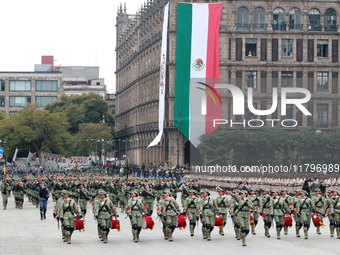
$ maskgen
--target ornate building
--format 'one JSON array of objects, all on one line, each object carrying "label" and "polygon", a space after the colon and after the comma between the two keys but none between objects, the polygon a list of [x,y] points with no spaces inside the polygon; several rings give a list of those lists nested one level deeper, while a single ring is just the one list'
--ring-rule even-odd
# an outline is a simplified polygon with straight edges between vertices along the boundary
[{"label": "ornate building", "polygon": [[[188,0],[170,0],[168,51],[168,65],[166,95],[165,131],[161,143],[153,148],[145,149],[158,133],[158,92],[161,34],[164,6],[169,1],[161,0],[148,1],[135,15],[126,14],[126,8],[119,7],[117,16],[116,73],[117,98],[116,109],[117,118],[116,125],[116,147],[120,155],[126,154],[138,164],[171,160],[175,164],[178,156],[180,164],[189,162],[190,143],[180,133],[179,140],[179,156],[177,151],[177,129],[174,124],[174,82],[176,58],[176,18],[177,2],[210,3],[224,2],[220,27],[220,74],[221,80],[237,85],[246,95],[248,86],[253,88],[253,103],[255,108],[263,110],[271,108],[272,88],[278,86],[279,96],[281,87],[301,87],[309,90],[313,96],[305,106],[313,116],[305,116],[293,105],[286,105],[286,116],[281,116],[280,100],[276,111],[270,116],[253,116],[245,104],[245,119],[296,119],[299,125],[294,130],[304,129],[311,130],[339,130],[339,85],[338,81],[339,65],[338,53],[339,49],[339,28],[337,22],[340,10],[338,1],[264,1]],[[228,91],[220,91],[223,105],[221,118],[239,120],[232,113],[232,97]],[[280,121],[275,126],[281,129]],[[233,128],[228,125],[220,128]],[[240,126],[236,128],[249,128]]]}]

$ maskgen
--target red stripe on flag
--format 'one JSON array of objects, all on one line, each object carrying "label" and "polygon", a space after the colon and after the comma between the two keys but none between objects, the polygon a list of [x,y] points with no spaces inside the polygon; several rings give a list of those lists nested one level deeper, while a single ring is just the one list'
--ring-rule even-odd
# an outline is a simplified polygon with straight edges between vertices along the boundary
[{"label": "red stripe on flag", "polygon": [[[214,88],[219,82],[219,31],[220,21],[222,9],[223,4],[209,4],[209,8],[208,41],[207,46],[206,83]],[[207,109],[205,130],[205,134],[209,134],[214,132],[218,127],[220,125],[213,126],[214,119],[221,119],[221,105],[218,104],[216,105],[211,97],[207,96]],[[220,89],[216,89],[217,92],[220,96]]]}]

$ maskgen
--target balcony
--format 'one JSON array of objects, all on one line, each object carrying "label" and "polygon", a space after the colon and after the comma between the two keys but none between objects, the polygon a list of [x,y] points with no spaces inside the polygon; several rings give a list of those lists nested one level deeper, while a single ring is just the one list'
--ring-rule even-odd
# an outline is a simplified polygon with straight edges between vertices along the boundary
[{"label": "balcony", "polygon": [[308,31],[321,31],[322,27],[322,25],[318,24],[309,24],[308,27]]},{"label": "balcony", "polygon": [[236,27],[238,31],[249,31],[250,29],[250,23],[236,23]]},{"label": "balcony", "polygon": [[338,31],[338,25],[336,24],[332,25],[324,25],[324,30],[325,32]]},{"label": "balcony", "polygon": [[301,31],[303,27],[303,24],[289,24],[289,30],[291,31],[295,31],[293,30],[297,31]]}]

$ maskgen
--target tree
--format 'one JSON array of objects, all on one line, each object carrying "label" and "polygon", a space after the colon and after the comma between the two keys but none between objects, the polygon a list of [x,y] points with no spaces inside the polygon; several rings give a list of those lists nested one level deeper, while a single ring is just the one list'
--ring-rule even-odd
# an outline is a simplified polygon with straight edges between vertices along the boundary
[{"label": "tree", "polygon": [[4,119],[7,115],[5,111],[4,110],[0,110],[0,120]]},{"label": "tree", "polygon": [[56,113],[65,118],[66,118],[69,123],[69,131],[71,134],[75,134],[80,130],[79,125],[83,123],[98,123],[103,121],[104,118],[106,124],[112,124],[114,120],[112,115],[108,113],[108,105],[105,100],[101,99],[99,95],[92,93],[87,94],[79,95],[72,95],[68,96],[64,95],[60,97],[60,99],[52,103],[45,106],[45,109],[53,113]]},{"label": "tree", "polygon": [[69,133],[67,132],[68,124],[66,120],[62,118],[57,114],[53,114],[46,110],[38,110],[37,103],[33,104],[29,104],[21,109],[15,116],[6,118],[2,122],[3,127],[7,130],[2,131],[8,142],[10,147],[13,148],[25,149],[28,147],[31,151],[32,149],[37,152],[39,159],[39,163],[41,166],[42,160],[41,152],[43,151],[55,153],[67,154],[68,148],[69,150],[71,138]]},{"label": "tree", "polygon": [[105,151],[111,150],[111,144],[108,143],[113,137],[108,126],[104,123],[84,123],[79,125],[79,132],[75,135],[74,139],[76,146],[74,151],[76,155],[89,155],[91,150],[91,139],[93,139],[93,150],[95,150],[95,141],[98,140],[97,145],[98,146],[97,150],[99,158],[101,158],[102,152],[101,154],[102,148],[102,140],[105,139],[103,144]]}]

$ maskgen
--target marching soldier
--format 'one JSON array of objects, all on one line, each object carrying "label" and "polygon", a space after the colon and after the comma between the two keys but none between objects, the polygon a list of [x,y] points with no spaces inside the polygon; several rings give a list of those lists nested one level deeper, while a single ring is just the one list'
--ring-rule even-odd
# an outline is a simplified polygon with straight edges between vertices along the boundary
[{"label": "marching soldier", "polygon": [[98,223],[97,228],[98,226],[98,231],[99,235],[104,243],[107,243],[108,235],[109,234],[112,223],[111,215],[116,215],[118,218],[119,216],[116,211],[111,200],[107,198],[106,194],[104,190],[100,189],[99,191],[98,189],[98,196],[99,200],[95,203],[94,217],[97,219]]},{"label": "marching soldier", "polygon": [[[235,214],[237,211],[239,207],[239,203],[238,203],[237,199],[232,198],[229,202],[230,214],[234,225],[235,237],[238,241],[239,240],[241,239],[240,232],[240,224],[239,224],[237,216]],[[238,189],[234,189],[233,192],[236,195],[234,196],[239,196],[239,191]]]},{"label": "marching soldier", "polygon": [[163,225],[162,230],[164,235],[164,239],[167,240],[168,240],[168,237],[166,227],[166,218],[164,208],[164,194],[162,194],[162,196],[159,200],[157,210],[157,214],[159,218],[160,218]]},{"label": "marching soldier", "polygon": [[[319,216],[321,221],[323,222],[323,220],[325,205],[326,199],[321,195],[321,191],[320,188],[315,188],[315,194],[316,195],[312,196],[312,201],[313,201],[315,205],[315,209]],[[318,233],[316,234],[321,234],[320,230],[320,226],[318,226],[316,232]]]},{"label": "marching soldier", "polygon": [[307,196],[307,192],[304,190],[302,190],[301,193],[301,198],[297,206],[298,216],[300,219],[300,221],[302,224],[303,222],[305,239],[308,239],[308,232],[310,225],[311,218],[312,214],[311,211],[314,210],[315,206],[314,202],[309,198]]},{"label": "marching soldier", "polygon": [[181,202],[183,209],[185,206],[185,202],[186,198],[188,198],[190,196],[188,190],[188,186],[187,188],[186,183],[183,182],[181,185],[181,186],[178,190],[180,193],[181,191]]},{"label": "marching soldier", "polygon": [[273,199],[273,205],[274,203],[273,211],[274,219],[276,224],[277,238],[278,239],[280,239],[280,233],[284,224],[284,210],[287,212],[289,209],[285,202],[283,198],[279,196],[279,194],[278,190],[274,190],[272,191]]},{"label": "marching soldier", "polygon": [[254,222],[254,227],[252,224],[251,227],[251,233],[254,235],[256,235],[255,228],[257,226],[258,222],[260,207],[260,200],[258,196],[257,198],[255,191],[252,189],[251,189],[249,198],[251,201],[254,207],[254,209],[252,213]]},{"label": "marching soldier", "polygon": [[265,232],[265,237],[266,235],[269,239],[270,237],[269,229],[271,228],[271,224],[273,219],[273,201],[272,197],[269,196],[269,190],[265,188],[264,190],[263,188],[263,196],[261,199],[261,204],[262,212],[259,214],[263,217]]},{"label": "marching soldier", "polygon": [[334,219],[334,205],[333,194],[333,190],[329,190],[328,192],[328,196],[325,203],[325,213],[329,214],[328,215],[329,220],[330,224],[329,226],[330,228],[330,237],[334,237],[335,222]]},{"label": "marching soldier", "polygon": [[168,241],[172,242],[173,240],[172,235],[176,227],[177,218],[176,220],[177,214],[179,214],[180,213],[178,204],[177,204],[176,200],[172,197],[170,197],[170,190],[166,188],[163,192],[164,196],[164,200],[163,204],[162,209],[166,222],[166,234],[167,232]]},{"label": "marching soldier", "polygon": [[147,183],[145,186],[145,188],[142,192],[142,197],[143,195],[145,206],[146,204],[146,209],[148,216],[152,216],[154,203],[155,196],[154,192]]},{"label": "marching soldier", "polygon": [[138,191],[134,190],[130,192],[131,198],[128,202],[127,208],[127,212],[129,216],[131,223],[133,238],[134,243],[139,241],[139,235],[141,231],[142,225],[142,219],[143,213],[146,213],[145,209],[144,211],[144,206],[140,198],[138,198]]},{"label": "marching soldier", "polygon": [[220,228],[219,233],[221,236],[224,236],[223,228],[224,228],[227,222],[228,208],[229,202],[228,204],[228,199],[224,196],[224,192],[221,190],[219,190],[218,195],[219,193],[219,197],[216,198],[216,203],[219,209],[223,219],[223,226],[221,226],[220,225],[219,230]]},{"label": "marching soldier", "polygon": [[74,214],[81,216],[81,214],[78,210],[77,208],[74,200],[70,198],[70,194],[69,191],[63,190],[62,193],[64,196],[63,202],[61,207],[59,216],[61,221],[64,226],[64,231],[65,241],[69,244],[71,244],[71,236],[73,232],[75,227]]},{"label": "marching soldier", "polygon": [[[289,209],[290,212],[293,213],[293,198],[287,194],[287,190],[288,189],[284,188],[282,190],[281,188],[281,193],[282,197],[284,200],[284,202]],[[288,227],[286,226],[284,226],[284,235],[287,235],[288,233]]]},{"label": "marching soldier", "polygon": [[215,224],[215,212],[219,213],[219,209],[217,206],[216,202],[213,198],[209,198],[210,194],[209,190],[205,189],[206,190],[202,190],[203,194],[203,198],[201,202],[201,216],[200,214],[201,221],[203,225],[202,227],[204,235],[203,234],[203,239],[207,239],[207,241],[211,241],[211,233],[214,228]]},{"label": "marching soldier", "polygon": [[1,190],[3,201],[3,209],[6,210],[8,201],[8,197],[10,192],[10,186],[6,180],[1,184]]},{"label": "marching soldier", "polygon": [[300,194],[301,190],[297,189],[295,191],[295,197],[294,195],[293,200],[294,215],[293,217],[295,222],[296,236],[296,237],[300,237],[299,230],[301,229],[302,225],[301,221],[300,223],[300,217],[299,219],[297,208],[301,198]]},{"label": "marching soldier", "polygon": [[198,198],[195,196],[197,191],[192,189],[189,191],[190,197],[186,198],[184,205],[185,205],[183,211],[184,213],[188,213],[188,217],[190,228],[190,235],[193,236],[194,236],[194,231],[199,215],[200,204]]},{"label": "marching soldier", "polygon": [[339,198],[338,193],[335,189],[333,193],[333,199],[334,201],[333,205],[334,211],[333,219],[334,217],[335,224],[337,235],[337,239],[340,239],[340,196]]},{"label": "marching soldier", "polygon": [[228,193],[238,202],[238,209],[235,214],[235,216],[239,217],[238,219],[240,226],[240,233],[242,241],[242,246],[246,246],[246,242],[245,239],[249,232],[250,226],[250,211],[253,210],[253,205],[249,198],[247,198],[247,191],[243,190],[240,192],[240,196],[237,196],[231,192]]},{"label": "marching soldier", "polygon": [[80,189],[78,194],[79,198],[79,205],[85,222],[85,218],[87,211],[87,203],[89,199],[90,195],[88,190],[85,188],[84,183],[81,183],[80,185]]}]

